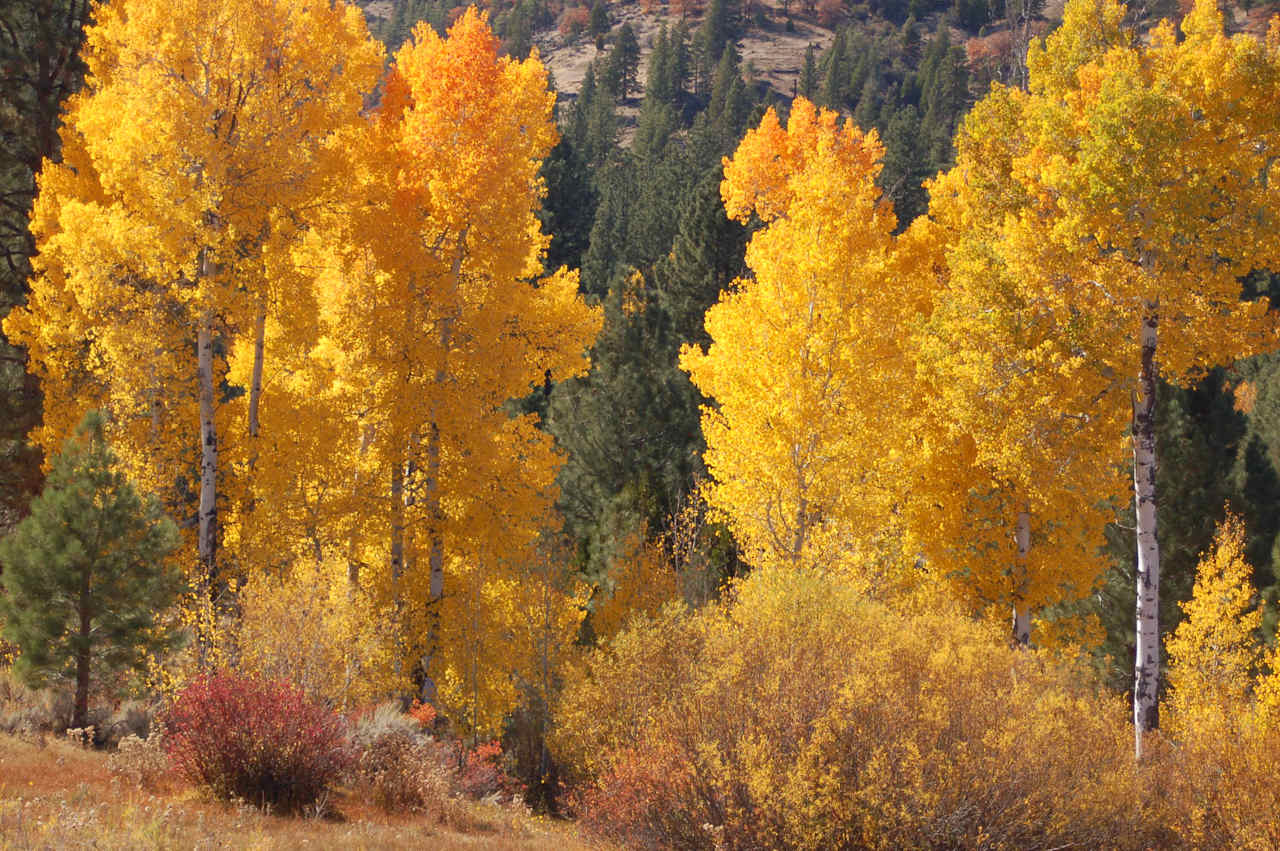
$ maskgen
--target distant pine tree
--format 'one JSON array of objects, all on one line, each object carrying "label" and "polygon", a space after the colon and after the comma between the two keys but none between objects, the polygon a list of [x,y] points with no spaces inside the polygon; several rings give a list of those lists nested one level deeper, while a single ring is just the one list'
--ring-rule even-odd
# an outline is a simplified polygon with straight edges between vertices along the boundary
[{"label": "distant pine tree", "polygon": [[816,60],[813,45],[809,44],[806,48],[804,59],[804,64],[798,84],[798,94],[812,102],[817,97],[817,73]]}]

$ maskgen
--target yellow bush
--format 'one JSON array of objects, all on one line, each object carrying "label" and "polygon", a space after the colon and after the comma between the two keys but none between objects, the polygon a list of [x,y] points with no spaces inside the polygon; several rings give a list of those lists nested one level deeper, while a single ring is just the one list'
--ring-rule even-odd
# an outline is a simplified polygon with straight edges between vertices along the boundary
[{"label": "yellow bush", "polygon": [[1256,635],[1263,619],[1251,581],[1252,569],[1244,560],[1245,530],[1239,519],[1229,513],[1217,532],[1213,550],[1205,554],[1198,565],[1192,599],[1182,606],[1185,617],[1167,643],[1170,693],[1165,706],[1164,726],[1177,739],[1195,738],[1211,726],[1216,734],[1229,733],[1248,716],[1248,697],[1263,650]]},{"label": "yellow bush", "polygon": [[1244,560],[1245,530],[1239,519],[1229,514],[1216,535],[1214,549],[1200,560],[1192,599],[1182,607],[1186,616],[1168,643],[1170,696],[1166,702],[1164,725],[1174,742],[1164,772],[1171,826],[1192,847],[1280,849],[1280,787],[1275,780],[1280,761],[1280,675],[1274,650],[1266,659],[1270,674],[1261,673],[1264,651],[1258,636],[1262,616],[1251,581],[1252,570]]},{"label": "yellow bush", "polygon": [[241,616],[235,635],[241,669],[273,679],[287,678],[311,694],[344,709],[405,691],[409,686],[407,679],[397,676],[394,663],[395,644],[394,621],[388,606],[378,604],[360,587],[349,583],[346,564],[337,560],[320,563],[301,561],[284,575],[257,574],[240,587],[239,601]]},{"label": "yellow bush", "polygon": [[915,600],[906,611],[867,597],[846,581],[819,572],[764,569],[735,585],[725,602],[692,613],[670,606],[655,618],[637,620],[572,675],[559,709],[555,750],[579,775],[579,806],[587,823],[619,840],[668,846],[745,848],[1052,847],[1145,847],[1164,839],[1151,826],[1160,819],[1139,797],[1140,771],[1131,761],[1123,702],[1098,693],[1087,675],[1042,655],[1008,650],[999,631],[964,616],[939,597],[930,609]]},{"label": "yellow bush", "polygon": [[591,614],[591,625],[598,639],[607,639],[617,634],[634,615],[653,616],[664,604],[682,598],[680,579],[675,567],[667,556],[662,539],[650,539],[634,531],[625,538],[619,548],[621,554],[610,564],[605,582],[593,603]]}]

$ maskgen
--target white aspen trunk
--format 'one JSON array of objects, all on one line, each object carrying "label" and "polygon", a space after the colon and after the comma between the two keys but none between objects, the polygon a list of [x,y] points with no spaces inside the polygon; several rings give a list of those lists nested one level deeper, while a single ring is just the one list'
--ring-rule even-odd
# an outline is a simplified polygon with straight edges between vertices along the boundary
[{"label": "white aspen trunk", "polygon": [[[264,305],[259,308],[255,321],[255,340],[254,359],[248,405],[248,429],[250,437],[255,438],[259,436],[259,407],[262,388],[262,379],[265,344],[266,307]],[[255,459],[257,454],[255,449],[253,454]]]},{"label": "white aspen trunk", "polygon": [[1031,524],[1029,511],[1025,509],[1018,513],[1015,534],[1017,553],[1018,586],[1015,591],[1012,622],[1012,642],[1015,647],[1022,648],[1029,646],[1030,628],[1030,612],[1024,598],[1027,579],[1027,561],[1031,545]]},{"label": "white aspen trunk", "polygon": [[[215,418],[213,375],[213,345],[212,318],[207,309],[199,321],[197,332],[198,389],[200,421],[201,469],[198,516],[198,556],[200,564],[199,584],[203,586],[200,590],[212,599],[217,583],[217,510],[216,501],[218,446]],[[212,642],[212,635],[198,635],[198,649],[201,665],[205,665]],[[205,625],[207,631],[212,625]]]},{"label": "white aspen trunk", "polygon": [[1147,303],[1141,331],[1141,368],[1139,378],[1139,391],[1133,402],[1134,489],[1137,548],[1135,665],[1134,669],[1133,712],[1135,731],[1135,756],[1141,759],[1143,735],[1158,726],[1158,695],[1160,657],[1159,614],[1160,555],[1157,534],[1157,520],[1155,414],[1157,366],[1156,362],[1158,315],[1156,305]]}]

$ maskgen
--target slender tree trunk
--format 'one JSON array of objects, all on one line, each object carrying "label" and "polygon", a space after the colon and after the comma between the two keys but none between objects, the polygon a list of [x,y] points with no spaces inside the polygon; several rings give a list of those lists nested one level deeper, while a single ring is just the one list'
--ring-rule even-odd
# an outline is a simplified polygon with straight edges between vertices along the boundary
[{"label": "slender tree trunk", "polygon": [[1134,478],[1137,550],[1136,605],[1136,640],[1133,697],[1133,714],[1135,729],[1135,755],[1141,759],[1143,735],[1158,726],[1158,695],[1160,657],[1159,614],[1160,555],[1157,534],[1157,520],[1155,415],[1157,366],[1156,362],[1158,315],[1156,305],[1147,303],[1141,331],[1141,366],[1138,392],[1133,401]]},{"label": "slender tree trunk", "polygon": [[87,723],[88,703],[90,680],[90,643],[92,610],[91,605],[91,568],[86,565],[83,570],[78,608],[79,617],[78,644],[75,654],[76,664],[76,684],[72,720],[70,725],[74,728],[84,728]]},{"label": "slender tree trunk", "polygon": [[[260,430],[259,423],[259,407],[262,388],[262,379],[265,343],[266,306],[261,305],[255,319],[255,342],[254,357],[248,406],[248,430],[251,438],[257,438]],[[253,454],[256,460],[256,447]]]},{"label": "slender tree trunk", "polygon": [[402,579],[404,572],[405,509],[404,504],[404,469],[402,461],[398,454],[392,466],[390,491],[391,513],[390,564],[394,598],[393,609],[395,622],[396,644],[395,671],[398,677],[403,671],[404,646],[403,635],[403,596]]},{"label": "slender tree trunk", "polygon": [[[214,409],[212,316],[206,311],[199,321],[197,340],[201,457],[201,473],[198,516],[198,554],[200,565],[199,581],[202,586],[201,591],[212,602],[217,580],[217,517],[216,498],[218,446]],[[202,667],[208,663],[208,655],[212,645],[212,624],[204,624],[198,637],[200,663]]]},{"label": "slender tree trunk", "polygon": [[[428,438],[425,450],[426,462],[426,488],[427,512],[430,519],[428,550],[429,584],[428,631],[425,655],[422,661],[423,671],[422,701],[434,704],[436,696],[436,686],[431,675],[431,663],[438,649],[440,629],[440,606],[443,596],[443,582],[444,544],[443,540],[444,520],[440,489],[441,453],[441,441],[438,423],[432,422],[429,426]],[[437,373],[438,382],[443,381],[443,375]]]},{"label": "slender tree trunk", "polygon": [[[360,575],[360,563],[356,557],[357,545],[357,525],[352,525],[348,541],[347,553],[348,567],[349,599],[359,587]],[[373,427],[367,424],[363,427],[358,459],[352,477],[352,492],[359,494],[362,484],[362,477],[361,473],[362,465],[373,439]]]},{"label": "slender tree trunk", "polygon": [[1029,645],[1030,627],[1030,612],[1025,600],[1027,577],[1027,562],[1031,545],[1031,524],[1029,511],[1024,508],[1017,516],[1017,524],[1015,532],[1015,539],[1017,550],[1018,587],[1015,594],[1012,623],[1012,642],[1015,647],[1024,648]]},{"label": "slender tree trunk", "polygon": [[390,488],[391,514],[390,565],[393,582],[398,586],[404,573],[404,545],[405,523],[404,498],[404,468],[398,457],[392,467]]},{"label": "slender tree trunk", "polygon": [[[434,375],[434,388],[438,397],[433,401],[432,418],[428,426],[427,444],[425,448],[426,468],[425,488],[429,521],[428,562],[429,574],[428,633],[422,663],[423,676],[422,701],[435,703],[437,689],[431,674],[432,661],[437,653],[440,633],[440,607],[443,597],[444,532],[445,520],[442,504],[440,410],[439,396],[448,378],[448,362],[452,339],[454,317],[447,317],[441,322],[440,339],[440,359]],[[451,277],[456,300],[461,284],[461,268],[465,258],[468,229],[464,229],[459,236],[451,267]]]}]

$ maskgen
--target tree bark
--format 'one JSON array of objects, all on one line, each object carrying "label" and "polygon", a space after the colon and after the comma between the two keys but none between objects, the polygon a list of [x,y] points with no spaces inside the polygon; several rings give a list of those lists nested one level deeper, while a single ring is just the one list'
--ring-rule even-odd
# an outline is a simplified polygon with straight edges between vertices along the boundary
[{"label": "tree bark", "polygon": [[[360,563],[356,557],[357,547],[357,527],[353,524],[348,540],[347,548],[349,599],[353,598],[354,592],[359,589],[360,573]],[[363,427],[358,459],[352,477],[352,492],[358,494],[361,489],[362,483],[361,468],[373,439],[373,427],[367,424]]]},{"label": "tree bark", "polygon": [[[266,306],[264,305],[259,308],[255,321],[255,340],[254,359],[248,405],[248,430],[251,438],[257,438],[260,430],[259,423],[259,406],[262,387],[262,378],[264,358],[265,340]],[[253,454],[256,460],[256,449]]]},{"label": "tree bark", "polygon": [[404,613],[402,581],[405,561],[405,514],[404,491],[404,467],[402,459],[397,455],[392,466],[390,490],[391,512],[390,547],[390,565],[394,596],[393,612],[397,645],[394,667],[397,677],[403,670],[403,658],[405,654],[403,637],[404,625]]},{"label": "tree bark", "polygon": [[[198,322],[197,341],[201,455],[201,472],[198,521],[198,554],[200,565],[199,581],[203,586],[202,590],[212,602],[217,580],[217,517],[216,496],[218,453],[218,444],[215,419],[213,376],[213,341],[212,318],[207,309]],[[208,663],[208,655],[212,645],[211,624],[204,624],[198,636],[198,655],[202,668]]]},{"label": "tree bark", "polygon": [[[437,650],[440,630],[440,615],[439,608],[443,595],[443,573],[444,551],[443,536],[444,518],[440,494],[441,442],[439,427],[435,421],[429,425],[428,439],[425,450],[426,462],[426,488],[427,510],[430,520],[428,557],[429,579],[428,635],[423,662],[423,702],[433,703],[436,697],[436,687],[431,674],[431,662]],[[443,369],[437,373],[437,383],[443,382]]]},{"label": "tree bark", "polygon": [[1031,544],[1031,524],[1029,511],[1024,509],[1018,513],[1015,534],[1015,540],[1017,548],[1017,570],[1018,586],[1015,592],[1012,623],[1012,642],[1015,647],[1024,648],[1029,647],[1030,625],[1030,612],[1025,600],[1027,576],[1027,561]]},{"label": "tree bark", "polygon": [[404,573],[404,544],[405,522],[404,499],[404,468],[398,457],[392,466],[390,490],[391,511],[390,565],[393,582],[398,586]]},{"label": "tree bark", "polygon": [[83,729],[87,723],[88,703],[90,680],[90,641],[92,612],[91,607],[91,566],[84,566],[78,606],[79,622],[78,636],[79,644],[76,650],[76,686],[71,727]]},{"label": "tree bark", "polygon": [[[445,519],[442,505],[441,466],[441,437],[439,425],[440,409],[439,395],[448,378],[448,361],[452,339],[454,316],[442,319],[440,333],[440,359],[433,378],[437,397],[433,402],[425,449],[426,463],[426,509],[429,520],[428,562],[429,572],[428,631],[425,650],[421,664],[423,673],[422,701],[434,704],[436,696],[436,685],[431,675],[431,663],[438,649],[440,629],[440,606],[443,596],[444,529]],[[450,271],[456,300],[461,286],[461,270],[466,254],[466,243],[469,229],[464,229],[459,235]]]},{"label": "tree bark", "polygon": [[1157,305],[1148,303],[1141,327],[1141,364],[1138,393],[1133,401],[1134,488],[1137,547],[1135,664],[1133,694],[1133,713],[1135,732],[1135,755],[1141,759],[1143,735],[1158,726],[1158,695],[1160,657],[1159,614],[1160,555],[1157,534],[1157,520],[1155,415],[1157,366],[1156,362],[1158,317]]}]

